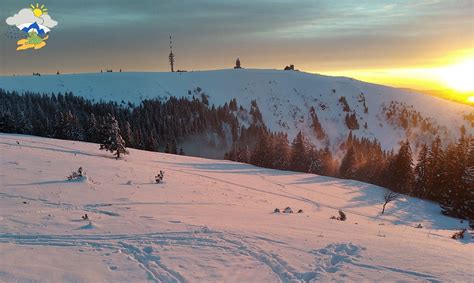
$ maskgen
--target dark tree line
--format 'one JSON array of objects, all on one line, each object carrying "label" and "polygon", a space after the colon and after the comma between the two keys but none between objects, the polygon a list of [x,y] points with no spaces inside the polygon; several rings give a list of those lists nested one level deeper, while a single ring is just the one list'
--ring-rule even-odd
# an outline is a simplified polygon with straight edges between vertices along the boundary
[{"label": "dark tree line", "polygon": [[[227,104],[221,107],[209,106],[197,99],[171,98],[167,101],[151,100],[146,100],[137,106],[130,103],[102,102],[95,102],[76,96],[71,93],[46,95],[27,93],[20,95],[15,92],[6,92],[0,89],[0,132],[26,134],[63,139],[102,143],[104,138],[101,134],[101,126],[107,123],[109,113],[117,121],[120,133],[128,147],[156,151],[166,151],[172,153],[183,152],[176,147],[183,139],[192,135],[211,132],[215,134],[222,144],[226,143],[226,129],[230,129],[230,133],[232,140],[236,139],[240,128],[239,122]],[[235,100],[231,106],[236,107]]]},{"label": "dark tree line", "polygon": [[226,154],[225,158],[230,160],[252,164],[257,166],[282,170],[288,170],[326,175],[330,176],[335,175],[337,169],[337,165],[329,148],[318,149],[305,138],[302,132],[299,132],[293,141],[289,143],[287,134],[279,132],[273,133],[264,127],[259,127],[254,125],[242,131],[242,135],[234,144],[231,150]]},{"label": "dark tree line", "polygon": [[328,147],[318,149],[305,138],[302,132],[298,133],[294,140],[290,143],[286,134],[282,133],[272,133],[264,127],[253,127],[243,131],[242,137],[234,143],[233,147],[226,155],[226,159],[247,163],[262,167],[285,170],[289,170],[363,181],[388,188],[394,192],[434,201],[440,203],[443,213],[449,215],[467,219],[474,221],[474,138],[464,136],[456,143],[443,148],[438,137],[430,146],[422,145],[419,156],[413,156],[412,150],[408,142],[404,142],[397,152],[389,151],[384,151],[378,141],[354,137],[351,131],[341,148],[345,153],[340,162],[335,159]]}]

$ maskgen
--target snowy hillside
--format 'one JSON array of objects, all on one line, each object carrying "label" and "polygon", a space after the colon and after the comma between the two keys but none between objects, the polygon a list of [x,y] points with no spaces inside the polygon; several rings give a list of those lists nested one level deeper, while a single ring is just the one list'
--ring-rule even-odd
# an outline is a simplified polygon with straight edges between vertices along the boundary
[{"label": "snowy hillside", "polygon": [[[453,233],[467,224],[440,214],[438,205],[405,196],[388,205],[384,216],[380,215],[384,189],[369,184],[314,175],[264,169],[243,164],[134,150],[123,160],[115,160],[93,144],[0,133],[0,282],[37,281],[112,282],[307,282],[319,280],[356,281],[393,281],[470,282],[474,276],[474,247],[470,239],[459,241],[449,238]],[[44,80],[42,88],[54,88],[58,80],[74,80],[77,88],[83,88],[77,78],[88,77],[63,76],[39,78],[21,78],[26,81]],[[66,176],[82,165],[88,177],[78,181],[67,181]],[[332,79],[342,91],[343,82],[389,92],[393,90],[342,79]],[[277,78],[283,81],[286,76],[309,77],[316,82],[323,79],[316,76],[295,73]],[[340,209],[347,214],[346,222],[330,219]],[[160,169],[165,171],[164,183],[156,184],[153,179]],[[179,80],[163,73],[160,84],[166,81],[171,85]],[[275,207],[281,210],[289,206],[296,212],[291,214],[273,213]],[[371,106],[386,97],[374,94]],[[85,85],[100,84],[84,78]],[[124,97],[126,92],[117,92],[116,100]],[[435,104],[425,107],[428,112],[435,108]],[[117,78],[123,74],[114,74],[107,78]],[[80,219],[86,213],[90,220]],[[188,76],[198,78],[200,72]],[[419,101],[432,99],[420,96]],[[225,98],[215,96],[216,102]]]},{"label": "snowy hillside", "polygon": [[[420,142],[430,142],[437,134],[445,141],[452,141],[460,135],[460,127],[464,125],[468,134],[474,134],[472,116],[474,111],[472,107],[413,92],[367,83],[344,77],[333,77],[290,71],[241,69],[243,70],[230,70],[205,71],[182,73],[109,73],[66,75],[30,76],[0,77],[0,88],[21,92],[30,91],[45,93],[56,93],[70,91],[77,95],[96,100],[140,103],[143,99],[177,97],[201,98],[204,93],[212,104],[221,105],[236,97],[238,104],[248,110],[252,100],[256,100],[262,114],[264,122],[271,130],[287,132],[291,140],[300,129],[316,144],[323,146],[328,144],[335,149],[347,136],[350,130],[346,124],[345,116],[355,114],[358,124],[358,129],[353,129],[354,134],[359,137],[377,138],[385,149],[397,148],[400,142],[408,137],[415,146]],[[313,123],[310,112],[313,106],[320,123],[326,134],[325,138],[318,140],[312,127]],[[347,102],[346,106],[342,101],[342,96]]]}]

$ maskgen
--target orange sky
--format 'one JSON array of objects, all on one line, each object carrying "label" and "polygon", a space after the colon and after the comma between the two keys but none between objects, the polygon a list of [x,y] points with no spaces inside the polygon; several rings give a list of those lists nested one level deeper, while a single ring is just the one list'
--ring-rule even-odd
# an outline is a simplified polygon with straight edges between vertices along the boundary
[{"label": "orange sky", "polygon": [[[366,81],[421,90],[449,91],[466,100],[474,89],[468,73],[474,73],[474,0],[447,1],[431,0],[408,1],[404,0],[354,1],[345,0],[329,1],[300,0],[296,1],[264,0],[236,0],[232,1],[200,0],[167,1],[145,0],[138,1],[122,0],[86,0],[78,1],[48,0],[45,4],[49,13],[59,24],[50,33],[47,46],[39,51],[16,52],[16,39],[4,38],[0,41],[0,75],[43,73],[65,73],[96,72],[107,69],[130,71],[168,71],[169,34],[173,34],[176,69],[201,70],[232,68],[236,58],[240,57],[243,67],[278,69],[290,64],[303,71],[332,75],[347,76]],[[15,0],[0,0],[0,20],[11,16],[29,5]],[[2,20],[0,35],[4,35],[11,27]],[[82,10],[86,5],[87,13]]]}]

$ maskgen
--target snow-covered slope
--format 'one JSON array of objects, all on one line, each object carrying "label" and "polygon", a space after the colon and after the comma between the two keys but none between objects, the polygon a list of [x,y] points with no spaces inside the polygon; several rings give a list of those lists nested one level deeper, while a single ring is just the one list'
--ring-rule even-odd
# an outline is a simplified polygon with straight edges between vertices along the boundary
[{"label": "snow-covered slope", "polygon": [[[389,204],[385,216],[380,215],[382,195],[385,189],[364,183],[299,173],[263,169],[244,164],[132,150],[124,160],[114,160],[94,144],[15,135],[0,134],[0,282],[38,282],[140,282],[147,281],[178,282],[305,282],[318,280],[357,281],[393,281],[470,282],[474,276],[474,245],[467,240],[463,242],[450,239],[454,231],[466,225],[458,220],[440,215],[437,204],[406,197]],[[80,166],[84,168],[88,177],[80,181],[67,181],[65,177]],[[284,209],[287,205],[296,211],[302,208],[303,214],[273,214],[274,208]],[[160,169],[165,171],[165,183],[154,184],[154,177]],[[331,220],[340,208],[347,214],[347,221]],[[81,220],[83,214],[88,214],[90,221]],[[424,228],[415,228],[420,223]]]},{"label": "snow-covered slope", "polygon": [[[30,91],[45,93],[63,93],[67,91],[96,101],[109,100],[139,103],[143,99],[160,97],[165,98],[172,96],[191,98],[194,94],[198,99],[204,92],[212,103],[220,106],[236,97],[238,104],[249,110],[251,100],[256,100],[262,113],[265,124],[273,131],[283,131],[288,133],[291,140],[300,129],[317,144],[322,145],[330,144],[334,148],[347,137],[349,130],[344,122],[346,114],[355,112],[360,128],[353,133],[359,137],[377,138],[385,149],[396,148],[400,142],[408,137],[414,145],[418,142],[429,142],[436,134],[421,131],[421,122],[415,127],[403,128],[395,122],[387,120],[383,107],[388,107],[394,100],[400,112],[411,107],[436,128],[442,139],[452,141],[460,135],[460,127],[464,125],[468,133],[474,134],[474,129],[465,115],[474,114],[472,107],[413,92],[359,81],[343,77],[332,77],[293,71],[263,70],[242,69],[234,70],[205,71],[182,73],[109,73],[66,75],[0,77],[0,88],[21,92]],[[312,123],[310,112],[311,107],[315,108],[320,122],[329,139],[318,141],[311,127]],[[343,106],[339,101],[342,96],[346,98],[351,112],[343,112]],[[367,129],[363,128],[367,122]]]}]

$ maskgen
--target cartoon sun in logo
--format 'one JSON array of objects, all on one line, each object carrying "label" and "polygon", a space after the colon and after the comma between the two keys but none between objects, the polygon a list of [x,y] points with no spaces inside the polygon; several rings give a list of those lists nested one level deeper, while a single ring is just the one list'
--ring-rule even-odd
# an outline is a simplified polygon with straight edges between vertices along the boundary
[{"label": "cartoon sun in logo", "polygon": [[44,14],[47,14],[47,10],[44,5],[39,6],[39,3],[36,3],[36,8],[34,4],[32,4],[30,5],[31,9],[33,12],[34,16],[39,18],[40,17]]},{"label": "cartoon sun in logo", "polygon": [[6,19],[7,25],[16,26],[21,33],[26,37],[17,41],[17,51],[32,49],[40,49],[46,46],[46,41],[49,37],[49,33],[53,27],[57,26],[58,23],[52,19],[48,12],[48,9],[43,5],[37,4],[31,4],[30,7],[22,9],[16,14]]}]

